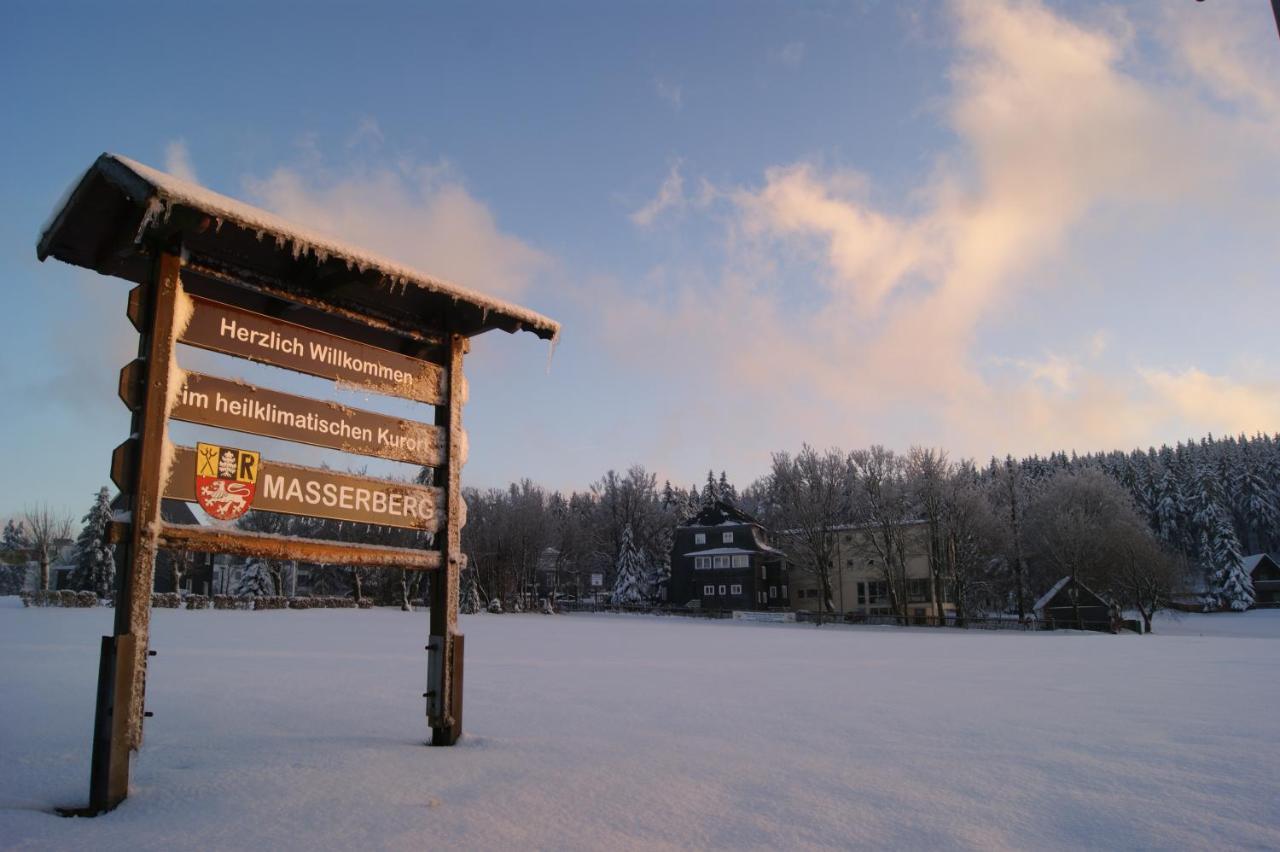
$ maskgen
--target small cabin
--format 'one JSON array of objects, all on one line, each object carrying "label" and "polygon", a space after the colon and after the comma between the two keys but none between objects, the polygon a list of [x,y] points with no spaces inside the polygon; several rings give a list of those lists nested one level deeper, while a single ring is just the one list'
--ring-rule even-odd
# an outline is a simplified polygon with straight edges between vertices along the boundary
[{"label": "small cabin", "polygon": [[1113,632],[1116,628],[1113,618],[1116,608],[1110,600],[1092,591],[1077,579],[1067,575],[1053,585],[1033,606],[1035,617],[1051,629],[1056,628]]},{"label": "small cabin", "polygon": [[1242,561],[1244,569],[1250,576],[1255,593],[1254,606],[1261,608],[1280,608],[1280,564],[1275,557],[1265,552],[1244,557]]}]

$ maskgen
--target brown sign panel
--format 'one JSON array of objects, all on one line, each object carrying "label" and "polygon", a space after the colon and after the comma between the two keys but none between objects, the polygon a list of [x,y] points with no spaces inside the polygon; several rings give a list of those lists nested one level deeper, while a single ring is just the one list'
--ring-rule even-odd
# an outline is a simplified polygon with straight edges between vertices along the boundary
[{"label": "brown sign panel", "polygon": [[[261,460],[249,508],[262,511],[413,529],[435,531],[441,525],[437,508],[442,502],[441,489],[346,474],[266,460]],[[172,463],[163,497],[197,503],[197,455],[194,449],[174,446]]]},{"label": "brown sign panel", "polygon": [[110,475],[112,481],[122,493],[132,495],[140,447],[139,441],[135,438],[130,438],[119,445],[113,450]]},{"label": "brown sign panel", "polygon": [[143,331],[143,317],[142,319],[143,305],[144,285],[140,284],[129,291],[127,303],[127,316],[137,331]]},{"label": "brown sign panel", "polygon": [[298,396],[189,371],[170,415],[178,420],[365,455],[437,467],[443,460],[443,430],[438,427],[346,406],[333,402]]},{"label": "brown sign panel", "polygon": [[145,390],[143,386],[143,378],[145,371],[145,362],[139,358],[132,361],[120,370],[118,384],[118,395],[129,410],[136,411],[142,406],[142,402],[145,397]]},{"label": "brown sign panel", "polygon": [[190,297],[194,307],[190,320],[179,339],[182,343],[327,379],[362,389],[434,404],[443,402],[444,371],[438,366],[426,361],[198,297]]}]

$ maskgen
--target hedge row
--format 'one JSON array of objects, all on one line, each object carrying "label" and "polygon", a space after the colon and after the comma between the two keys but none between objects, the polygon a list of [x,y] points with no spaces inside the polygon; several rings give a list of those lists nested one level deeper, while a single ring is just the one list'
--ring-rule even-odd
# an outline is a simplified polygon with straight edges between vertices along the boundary
[{"label": "hedge row", "polygon": [[[215,595],[212,599],[213,608],[220,610],[269,610],[292,609],[297,610],[321,608],[371,608],[374,603],[368,599],[361,600],[358,604],[354,599],[336,596],[296,597],[291,598],[281,596],[239,597],[228,595]],[[199,595],[187,595],[187,609],[206,609],[210,599]]]},{"label": "hedge row", "polygon": [[[212,605],[215,610],[260,610],[336,608],[373,608],[373,600],[366,598],[357,602],[351,598],[335,596],[303,597],[290,598],[281,596],[243,597],[220,595],[209,596],[194,594],[182,596],[177,593],[152,593],[151,604],[153,608],[203,610]],[[90,591],[48,590],[44,591],[21,591],[20,597],[25,607],[91,608],[103,604],[110,604],[110,600],[100,601],[95,593]]]},{"label": "hedge row", "polygon": [[96,594],[91,591],[58,590],[28,591],[20,591],[20,597],[25,607],[55,607],[78,608],[91,608],[99,605],[99,600]]}]

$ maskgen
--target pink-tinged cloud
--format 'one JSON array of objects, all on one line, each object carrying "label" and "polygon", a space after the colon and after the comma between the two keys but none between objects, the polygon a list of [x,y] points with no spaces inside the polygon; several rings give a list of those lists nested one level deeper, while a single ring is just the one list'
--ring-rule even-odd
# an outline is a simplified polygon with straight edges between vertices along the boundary
[{"label": "pink-tinged cloud", "polygon": [[[873,177],[802,162],[767,168],[761,185],[722,190],[726,258],[719,280],[681,279],[670,262],[664,264],[665,291],[647,285],[640,300],[621,290],[602,308],[610,340],[625,360],[659,342],[665,358],[695,365],[719,380],[721,409],[752,428],[726,434],[746,457],[797,443],[942,443],[962,453],[1125,447],[1181,437],[1191,430],[1268,430],[1280,427],[1280,410],[1260,398],[1265,389],[1193,370],[1161,371],[1139,353],[1127,363],[1102,363],[1107,332],[1099,329],[1069,352],[1002,352],[983,338],[991,329],[1016,320],[1006,312],[1044,282],[1038,271],[1074,250],[1073,238],[1095,210],[1194,212],[1211,201],[1228,215],[1253,216],[1261,204],[1275,217],[1275,200],[1251,189],[1251,174],[1280,170],[1280,149],[1258,142],[1275,106],[1226,46],[1242,39],[1234,29],[1202,37],[1184,32],[1163,66],[1139,75],[1133,28],[1121,17],[1103,27],[1082,25],[1036,2],[960,0],[952,5],[956,46],[944,116],[959,142],[942,153],[907,205],[891,207],[868,202]],[[1159,281],[1115,282],[1114,286],[1159,292]],[[765,401],[745,416],[744,394]],[[1031,316],[1024,321],[1052,326],[1053,317]]]},{"label": "pink-tinged cloud", "polygon": [[381,169],[328,180],[311,170],[279,169],[263,180],[249,181],[248,190],[257,201],[285,218],[369,248],[399,262],[486,293],[516,299],[526,291],[535,275],[551,261],[544,253],[499,228],[490,209],[441,167],[408,167],[397,171]]}]

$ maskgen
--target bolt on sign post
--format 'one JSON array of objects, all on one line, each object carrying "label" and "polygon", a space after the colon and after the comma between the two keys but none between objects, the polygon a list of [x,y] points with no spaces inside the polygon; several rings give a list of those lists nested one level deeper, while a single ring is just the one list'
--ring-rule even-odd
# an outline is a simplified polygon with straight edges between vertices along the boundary
[{"label": "bolt on sign post", "polygon": [[[117,580],[113,635],[102,639],[92,754],[89,807],[75,813],[94,814],[113,808],[128,795],[131,753],[142,744],[154,562],[159,549],[171,549],[290,560],[330,566],[382,567],[432,572],[425,699],[432,745],[453,745],[461,734],[463,638],[457,628],[460,531],[466,517],[459,484],[467,447],[460,414],[468,393],[461,363],[473,337],[489,330],[524,331],[554,342],[560,325],[542,315],[429,276],[295,226],[268,213],[119,156],[104,153],[86,172],[43,230],[36,253],[136,283],[127,298],[127,315],[139,333],[138,357],[120,370],[119,395],[132,414],[131,435],[112,453],[111,476],[126,501],[110,530],[124,558]],[[425,420],[406,419],[182,369],[177,360],[178,343],[331,381],[333,386],[400,398],[434,409]],[[411,531],[431,542],[424,548],[246,533],[232,523],[250,509]],[[272,457],[259,436],[428,468],[431,475],[400,481],[299,466]],[[217,524],[170,524],[160,512],[164,499],[198,503]],[[192,446],[174,446],[167,434],[171,419],[213,430]]]}]

